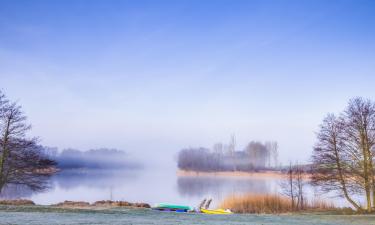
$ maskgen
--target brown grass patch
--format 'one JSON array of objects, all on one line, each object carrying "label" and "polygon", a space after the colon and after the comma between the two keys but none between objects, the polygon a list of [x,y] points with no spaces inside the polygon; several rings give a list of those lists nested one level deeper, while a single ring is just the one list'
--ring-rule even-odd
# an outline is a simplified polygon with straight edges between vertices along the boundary
[{"label": "brown grass patch", "polygon": [[95,203],[91,204],[89,202],[77,201],[66,201],[52,205],[53,206],[64,208],[70,208],[89,209],[97,209],[118,207],[122,207],[143,208],[150,208],[150,205],[146,203],[132,203],[124,201],[119,201],[104,200],[100,201],[96,201]]},{"label": "brown grass patch", "polygon": [[9,200],[5,199],[6,200],[0,200],[0,205],[35,205],[35,203],[34,202],[30,200],[22,199]]}]

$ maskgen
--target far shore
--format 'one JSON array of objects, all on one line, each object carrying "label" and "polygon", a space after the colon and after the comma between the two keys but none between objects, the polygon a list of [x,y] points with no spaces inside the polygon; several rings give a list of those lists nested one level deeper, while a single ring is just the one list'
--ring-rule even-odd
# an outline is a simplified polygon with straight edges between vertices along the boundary
[{"label": "far shore", "polygon": [[[286,178],[287,174],[283,173],[280,171],[261,171],[257,172],[233,171],[222,171],[214,172],[216,171],[209,172],[195,171],[177,170],[176,174],[179,176],[184,177],[182,176],[190,177],[188,176],[195,177],[199,176],[204,177],[211,177],[215,176],[220,177],[232,177],[251,178],[274,179],[282,178]],[[309,179],[310,176],[308,174],[304,175],[304,179]]]}]

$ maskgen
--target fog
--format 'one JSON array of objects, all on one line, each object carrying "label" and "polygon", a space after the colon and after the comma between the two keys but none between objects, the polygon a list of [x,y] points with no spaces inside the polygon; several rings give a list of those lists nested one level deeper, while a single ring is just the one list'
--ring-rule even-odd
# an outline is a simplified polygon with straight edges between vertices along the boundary
[{"label": "fog", "polygon": [[50,157],[51,159],[55,160],[59,169],[138,169],[142,168],[142,164],[138,161],[130,156],[124,151],[115,149],[102,148],[96,149],[92,149],[85,151],[70,148],[59,151],[58,148],[43,147],[44,153]]}]

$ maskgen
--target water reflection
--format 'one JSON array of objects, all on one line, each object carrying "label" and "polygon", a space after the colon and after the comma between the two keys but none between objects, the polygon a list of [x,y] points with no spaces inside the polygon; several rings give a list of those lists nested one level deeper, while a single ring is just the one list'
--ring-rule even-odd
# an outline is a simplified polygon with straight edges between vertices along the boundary
[{"label": "water reflection", "polygon": [[100,189],[105,189],[111,187],[120,186],[128,184],[131,185],[131,182],[134,182],[135,179],[137,179],[138,175],[137,171],[130,170],[66,170],[59,173],[52,177],[52,181],[53,185],[66,190],[72,189],[80,187],[92,187]]},{"label": "water reflection", "polygon": [[273,191],[273,183],[262,179],[241,179],[222,177],[178,177],[177,181],[178,187],[178,193],[183,196],[194,197],[202,197],[208,195],[213,195],[243,193],[268,193]]},{"label": "water reflection", "polygon": [[26,198],[30,198],[31,195],[32,197],[33,191],[29,188],[28,187],[21,185],[17,185],[11,184],[4,187],[0,194],[0,198],[5,199],[15,199]]}]

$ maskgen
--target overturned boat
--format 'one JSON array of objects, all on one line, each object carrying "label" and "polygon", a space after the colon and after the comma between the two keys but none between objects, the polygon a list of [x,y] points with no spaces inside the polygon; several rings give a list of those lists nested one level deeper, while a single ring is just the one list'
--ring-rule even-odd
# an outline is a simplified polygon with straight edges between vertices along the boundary
[{"label": "overturned boat", "polygon": [[193,210],[193,208],[189,206],[181,205],[169,204],[163,203],[161,203],[156,205],[151,209],[162,211],[167,211],[184,212],[188,212]]}]

